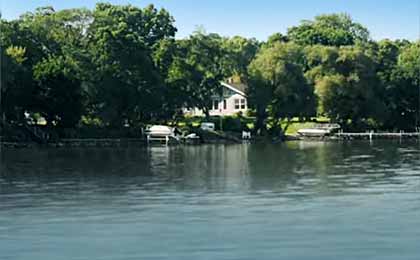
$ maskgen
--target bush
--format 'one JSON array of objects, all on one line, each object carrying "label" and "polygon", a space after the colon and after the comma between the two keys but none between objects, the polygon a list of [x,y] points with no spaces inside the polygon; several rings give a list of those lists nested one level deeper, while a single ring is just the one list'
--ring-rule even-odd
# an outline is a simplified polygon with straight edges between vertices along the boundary
[{"label": "bush", "polygon": [[238,132],[242,132],[242,129],[243,131],[245,127],[243,125],[240,117],[235,117],[227,116],[223,118],[223,130],[225,131]]},{"label": "bush", "polygon": [[141,131],[141,127],[135,127],[113,128],[109,127],[87,126],[82,126],[75,129],[64,129],[64,131],[60,131],[60,138],[78,138],[82,139],[89,138],[142,138]]},{"label": "bush", "polygon": [[[216,132],[221,130],[231,132],[241,132],[244,130],[248,131],[253,128],[254,122],[254,118],[243,117],[242,115],[236,115],[234,116],[222,116],[224,117],[216,116],[212,116],[209,118],[200,117],[192,118],[185,118],[183,122],[178,122],[178,127],[192,130],[200,128],[201,122],[209,122],[214,123]],[[222,123],[222,129],[220,128]]]}]

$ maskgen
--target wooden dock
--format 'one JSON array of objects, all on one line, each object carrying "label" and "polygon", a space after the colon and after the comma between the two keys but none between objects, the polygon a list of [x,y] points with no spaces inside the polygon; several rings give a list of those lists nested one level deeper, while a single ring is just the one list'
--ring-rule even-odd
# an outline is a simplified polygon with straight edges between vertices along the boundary
[{"label": "wooden dock", "polygon": [[370,132],[358,133],[351,133],[339,132],[334,135],[334,137],[336,137],[340,139],[353,140],[351,139],[359,140],[363,140],[384,139],[420,139],[420,132],[412,132],[406,133],[407,132],[390,133],[372,132],[374,131]]}]

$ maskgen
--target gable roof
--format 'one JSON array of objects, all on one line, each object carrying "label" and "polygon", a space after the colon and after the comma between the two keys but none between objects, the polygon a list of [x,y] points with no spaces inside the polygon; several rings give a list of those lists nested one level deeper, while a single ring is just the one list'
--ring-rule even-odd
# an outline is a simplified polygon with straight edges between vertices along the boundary
[{"label": "gable roof", "polygon": [[221,82],[222,86],[226,87],[237,93],[241,95],[246,96],[247,85],[240,83],[231,83]]}]

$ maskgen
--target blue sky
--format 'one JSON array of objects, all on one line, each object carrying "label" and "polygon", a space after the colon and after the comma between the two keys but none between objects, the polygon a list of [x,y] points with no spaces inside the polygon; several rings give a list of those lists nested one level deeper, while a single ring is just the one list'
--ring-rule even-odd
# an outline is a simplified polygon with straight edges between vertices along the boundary
[{"label": "blue sky", "polygon": [[[142,7],[152,2],[156,7],[164,7],[175,17],[178,30],[177,38],[185,37],[195,30],[197,26],[203,26],[207,32],[216,32],[225,36],[239,35],[247,37],[254,37],[260,40],[264,40],[270,35],[276,32],[286,33],[288,27],[296,25],[303,19],[311,19],[318,14],[340,12],[345,12],[351,15],[355,21],[359,22],[368,27],[373,38],[378,40],[384,38],[417,40],[420,35],[420,0],[110,0],[109,2],[116,4],[131,4]],[[0,0],[2,16],[7,19],[14,19],[24,12],[34,10],[36,7],[50,5],[57,9],[80,7],[94,8],[96,0]]]}]

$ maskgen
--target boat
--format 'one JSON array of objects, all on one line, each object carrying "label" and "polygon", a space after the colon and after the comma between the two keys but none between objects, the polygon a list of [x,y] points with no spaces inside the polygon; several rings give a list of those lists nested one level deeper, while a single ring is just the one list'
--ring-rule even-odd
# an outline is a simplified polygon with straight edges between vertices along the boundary
[{"label": "boat", "polygon": [[153,142],[165,143],[167,146],[171,140],[178,142],[179,142],[179,138],[176,134],[175,128],[163,125],[153,125],[146,130],[147,143],[149,144]]},{"label": "boat", "polygon": [[320,137],[329,136],[341,129],[340,125],[336,124],[316,124],[314,127],[310,128],[301,129],[297,131],[298,134],[303,137]]}]

